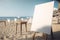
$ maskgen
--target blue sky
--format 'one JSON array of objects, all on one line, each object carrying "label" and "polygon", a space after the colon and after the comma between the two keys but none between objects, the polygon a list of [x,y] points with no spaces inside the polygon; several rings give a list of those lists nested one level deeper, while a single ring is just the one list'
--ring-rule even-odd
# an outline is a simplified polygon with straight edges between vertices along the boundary
[{"label": "blue sky", "polygon": [[[11,16],[15,17],[16,15],[16,17],[18,16],[22,17],[20,16],[33,16],[34,9],[35,5],[40,4],[47,2],[50,2],[52,0],[0,0],[0,17],[6,17],[4,16],[8,17],[12,17]],[[57,9],[58,5],[58,1],[57,3],[56,1],[54,7],[56,7]]]}]

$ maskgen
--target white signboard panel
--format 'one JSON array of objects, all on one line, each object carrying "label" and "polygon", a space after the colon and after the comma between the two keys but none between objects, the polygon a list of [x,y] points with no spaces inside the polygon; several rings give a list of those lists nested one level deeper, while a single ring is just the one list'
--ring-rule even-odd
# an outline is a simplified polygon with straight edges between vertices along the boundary
[{"label": "white signboard panel", "polygon": [[36,5],[35,8],[33,18],[32,22],[31,31],[40,32],[46,33],[49,34],[51,33],[51,27],[52,23],[53,11],[54,5],[54,1],[53,1],[51,2],[50,2],[42,4]]}]

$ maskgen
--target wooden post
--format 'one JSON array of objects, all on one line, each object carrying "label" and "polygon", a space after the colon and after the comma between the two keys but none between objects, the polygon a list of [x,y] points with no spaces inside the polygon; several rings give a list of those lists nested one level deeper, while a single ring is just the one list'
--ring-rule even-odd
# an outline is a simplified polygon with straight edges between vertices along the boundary
[{"label": "wooden post", "polygon": [[16,35],[17,33],[17,27],[18,23],[16,23]]}]

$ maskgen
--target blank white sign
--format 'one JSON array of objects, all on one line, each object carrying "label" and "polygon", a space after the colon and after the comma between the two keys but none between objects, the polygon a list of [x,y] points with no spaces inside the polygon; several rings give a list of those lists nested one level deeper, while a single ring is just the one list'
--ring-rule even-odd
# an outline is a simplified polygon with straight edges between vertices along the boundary
[{"label": "blank white sign", "polygon": [[50,2],[37,5],[35,7],[33,18],[32,22],[31,31],[40,32],[47,33],[45,34],[50,34],[51,32],[52,19],[53,15],[54,2],[54,1]]}]

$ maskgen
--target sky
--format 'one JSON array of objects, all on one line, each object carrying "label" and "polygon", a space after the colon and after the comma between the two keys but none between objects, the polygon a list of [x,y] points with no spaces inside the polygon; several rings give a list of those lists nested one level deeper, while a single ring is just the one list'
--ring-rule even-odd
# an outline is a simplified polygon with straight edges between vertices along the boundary
[{"label": "sky", "polygon": [[[52,1],[50,0],[0,0],[0,17],[16,17],[20,16],[18,17],[25,16],[33,16],[35,5],[44,3]],[[54,7],[57,8],[58,8],[58,2],[55,1]]]}]

